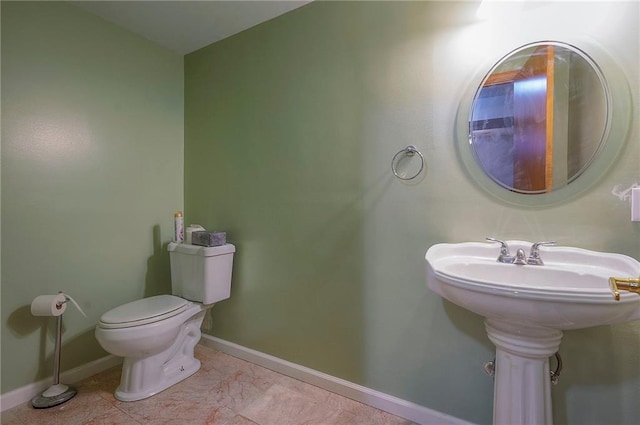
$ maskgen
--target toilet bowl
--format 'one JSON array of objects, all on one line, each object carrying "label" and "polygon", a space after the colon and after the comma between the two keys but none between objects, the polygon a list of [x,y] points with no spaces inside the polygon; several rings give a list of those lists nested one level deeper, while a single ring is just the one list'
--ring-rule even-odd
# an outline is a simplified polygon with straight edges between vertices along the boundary
[{"label": "toilet bowl", "polygon": [[[230,289],[232,260],[235,247],[229,244],[219,247],[203,247],[173,243],[169,245],[172,274],[172,292],[176,295],[160,295],[137,300],[117,307],[103,314],[95,330],[96,339],[107,352],[124,358],[120,385],[115,392],[115,397],[122,401],[136,401],[152,396],[189,377],[200,368],[200,363],[194,356],[194,348],[201,338],[200,328],[207,310],[216,302],[229,297]],[[184,294],[189,294],[191,299],[184,298]]]}]

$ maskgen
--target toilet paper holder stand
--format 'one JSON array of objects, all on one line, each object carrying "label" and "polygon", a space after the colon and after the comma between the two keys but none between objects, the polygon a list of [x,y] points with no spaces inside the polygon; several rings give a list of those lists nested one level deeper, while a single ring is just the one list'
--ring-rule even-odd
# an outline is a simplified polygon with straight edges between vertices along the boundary
[{"label": "toilet paper holder stand", "polygon": [[[77,390],[69,385],[61,384],[59,379],[60,371],[61,334],[62,330],[62,313],[56,317],[56,335],[54,357],[53,384],[47,389],[37,396],[32,399],[32,406],[37,409],[54,407],[61,404],[71,399],[77,394]],[[56,308],[61,309],[64,304],[72,300],[65,293],[65,300],[56,304]],[[83,314],[85,313],[80,310]]]}]

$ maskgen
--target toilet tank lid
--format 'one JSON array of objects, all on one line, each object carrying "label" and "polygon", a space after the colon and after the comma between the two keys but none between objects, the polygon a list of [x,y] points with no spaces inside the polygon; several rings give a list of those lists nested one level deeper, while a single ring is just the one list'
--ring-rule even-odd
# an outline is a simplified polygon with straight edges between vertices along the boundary
[{"label": "toilet tank lid", "polygon": [[198,255],[207,257],[228,254],[235,252],[235,246],[232,244],[226,244],[219,246],[211,247],[207,247],[182,243],[169,242],[168,247],[168,251],[171,252],[173,251],[191,255]]},{"label": "toilet tank lid", "polygon": [[170,295],[158,295],[134,301],[115,308],[103,314],[100,321],[105,324],[140,324],[141,321],[148,322],[152,322],[168,316],[172,316],[185,309],[190,302],[182,298]]}]

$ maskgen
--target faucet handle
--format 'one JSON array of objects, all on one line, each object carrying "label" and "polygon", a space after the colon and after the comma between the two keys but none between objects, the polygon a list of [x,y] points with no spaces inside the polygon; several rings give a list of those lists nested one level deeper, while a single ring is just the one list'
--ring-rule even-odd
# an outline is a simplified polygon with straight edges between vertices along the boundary
[{"label": "faucet handle", "polygon": [[556,245],[557,241],[547,241],[541,242],[534,243],[531,247],[529,256],[527,260],[528,265],[529,264],[542,265],[543,263],[540,257],[539,247],[546,245]]},{"label": "faucet handle", "polygon": [[513,261],[513,257],[511,257],[507,243],[504,241],[493,238],[487,237],[486,236],[486,240],[491,242],[495,242],[501,244],[501,248],[499,257],[498,257],[497,261],[502,262],[509,262]]},{"label": "faucet handle", "polygon": [[503,253],[507,255],[509,255],[509,248],[506,242],[504,241],[489,237],[484,238],[488,241],[493,242],[495,242],[501,244],[501,253]]},{"label": "faucet handle", "polygon": [[543,242],[537,242],[532,245],[531,250],[531,254],[532,256],[534,252],[535,253],[538,255],[539,255],[539,248],[540,246],[549,245],[555,245],[558,243],[555,241],[547,241]]}]

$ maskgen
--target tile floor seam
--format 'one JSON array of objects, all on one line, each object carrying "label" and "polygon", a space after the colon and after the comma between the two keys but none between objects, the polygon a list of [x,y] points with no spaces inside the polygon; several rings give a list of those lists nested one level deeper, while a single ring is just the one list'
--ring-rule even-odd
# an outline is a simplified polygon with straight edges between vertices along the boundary
[{"label": "tile floor seam", "polygon": [[124,410],[120,408],[117,404],[114,404],[113,407],[119,411],[124,414],[132,420],[135,424],[144,425],[144,422],[141,422],[129,414]]}]

